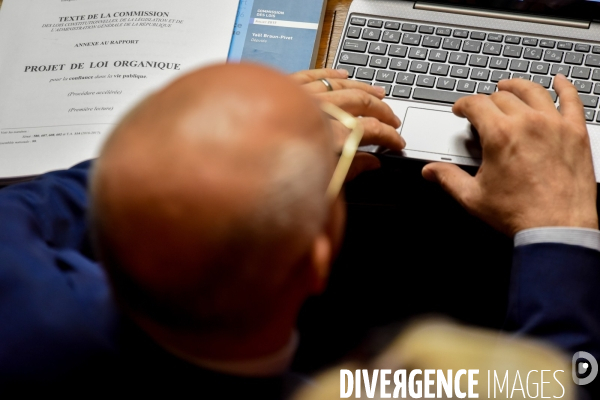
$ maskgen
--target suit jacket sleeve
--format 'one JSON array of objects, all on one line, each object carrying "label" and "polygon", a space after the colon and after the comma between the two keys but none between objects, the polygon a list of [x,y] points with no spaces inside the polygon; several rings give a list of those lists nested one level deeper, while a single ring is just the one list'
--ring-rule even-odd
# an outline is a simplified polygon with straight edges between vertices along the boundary
[{"label": "suit jacket sleeve", "polygon": [[91,163],[87,162],[68,170],[46,174],[33,181],[0,189],[0,382],[27,381],[41,377],[47,379],[78,367],[82,363],[112,348],[114,330],[118,321],[116,308],[104,273],[91,254],[87,232],[86,217],[87,200],[86,191],[88,171]]},{"label": "suit jacket sleeve", "polygon": [[508,327],[512,330],[547,340],[572,354],[581,350],[589,352],[600,360],[600,251],[582,246],[556,243],[537,243],[514,247],[513,266],[509,298]]}]

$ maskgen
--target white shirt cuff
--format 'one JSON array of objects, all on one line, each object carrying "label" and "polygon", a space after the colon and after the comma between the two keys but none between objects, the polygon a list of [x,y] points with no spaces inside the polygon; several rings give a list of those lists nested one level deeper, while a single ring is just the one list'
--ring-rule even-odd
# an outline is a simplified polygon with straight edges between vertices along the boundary
[{"label": "white shirt cuff", "polygon": [[579,246],[598,251],[600,251],[600,230],[586,228],[564,227],[542,227],[523,230],[517,233],[514,238],[514,246],[516,247],[541,243],[555,243]]}]

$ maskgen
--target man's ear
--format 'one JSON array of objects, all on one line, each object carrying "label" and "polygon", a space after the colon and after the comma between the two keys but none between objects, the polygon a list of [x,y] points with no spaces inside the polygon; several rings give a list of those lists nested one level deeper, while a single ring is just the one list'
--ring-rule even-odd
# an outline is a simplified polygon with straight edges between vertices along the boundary
[{"label": "man's ear", "polygon": [[311,253],[312,273],[313,278],[311,284],[311,290],[313,294],[319,294],[325,290],[333,261],[337,255],[341,246],[345,224],[345,217],[346,213],[345,206],[341,196],[335,202],[330,215],[322,231],[313,240]]}]

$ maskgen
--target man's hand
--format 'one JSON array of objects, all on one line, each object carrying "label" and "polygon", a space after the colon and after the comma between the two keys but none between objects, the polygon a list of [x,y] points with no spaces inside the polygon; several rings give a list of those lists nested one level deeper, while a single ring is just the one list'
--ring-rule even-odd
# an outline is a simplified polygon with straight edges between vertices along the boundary
[{"label": "man's hand", "polygon": [[[364,128],[364,134],[360,145],[379,145],[395,151],[401,151],[405,146],[405,140],[398,134],[397,130],[400,126],[400,121],[389,106],[381,100],[386,96],[383,88],[347,79],[347,72],[343,70],[322,69],[297,72],[290,76],[320,101],[330,102],[355,116],[360,118]],[[380,161],[370,153],[357,152],[352,167],[348,174],[348,181],[363,171],[376,169],[380,167]],[[334,124],[333,128],[337,138],[342,144],[348,132],[342,125]],[[326,79],[331,85],[334,91],[329,91],[325,85],[320,79]]]},{"label": "man's hand", "polygon": [[554,87],[560,99],[560,113],[543,86],[519,79],[500,81],[498,85],[499,91],[490,96],[480,95],[463,98],[455,103],[453,111],[457,116],[466,117],[479,132],[483,153],[481,167],[474,178],[456,166],[451,164],[433,163],[425,166],[422,173],[426,179],[437,182],[471,213],[508,235],[513,236],[520,231],[528,228],[558,226],[598,228],[598,218],[596,210],[596,186],[589,140],[582,104],[575,89],[563,75],[557,75],[554,81]]}]

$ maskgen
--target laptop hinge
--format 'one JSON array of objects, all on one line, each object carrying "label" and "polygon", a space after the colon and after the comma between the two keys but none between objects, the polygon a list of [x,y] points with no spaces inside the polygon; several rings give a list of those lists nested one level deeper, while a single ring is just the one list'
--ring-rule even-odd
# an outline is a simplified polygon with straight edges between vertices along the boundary
[{"label": "laptop hinge", "polygon": [[482,10],[455,6],[451,6],[421,2],[415,2],[414,9],[440,12],[492,18],[496,18],[519,21],[554,25],[584,29],[589,29],[591,23],[582,21],[564,19],[513,13],[489,10]]}]

